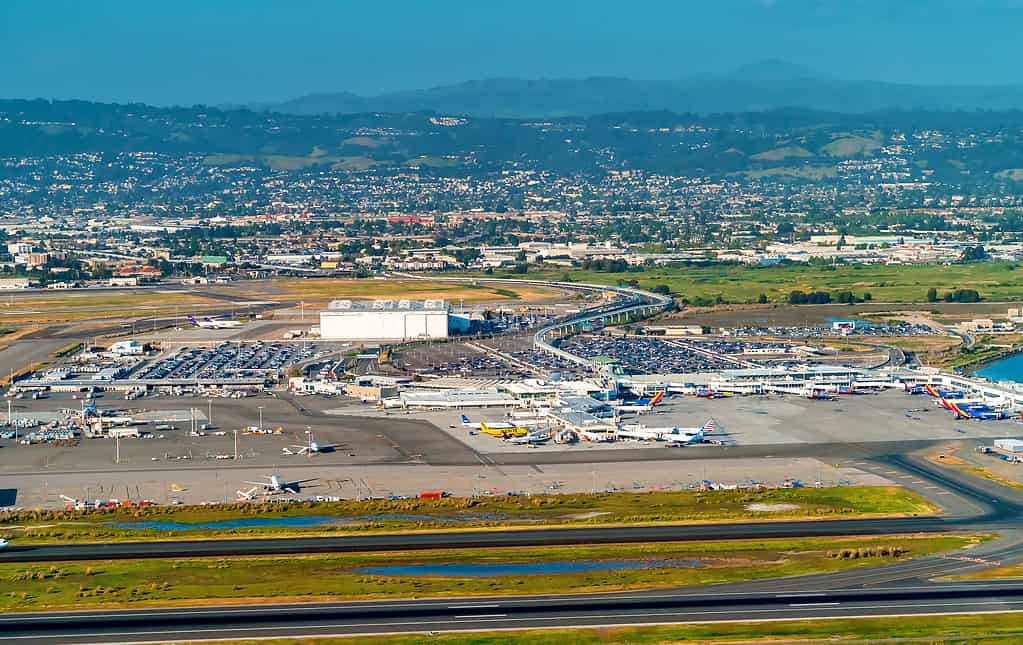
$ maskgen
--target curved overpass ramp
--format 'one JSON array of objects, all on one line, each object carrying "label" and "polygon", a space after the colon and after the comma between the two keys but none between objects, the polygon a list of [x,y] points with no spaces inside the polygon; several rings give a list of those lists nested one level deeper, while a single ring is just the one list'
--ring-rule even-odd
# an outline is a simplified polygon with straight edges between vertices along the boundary
[{"label": "curved overpass ramp", "polygon": [[[611,292],[617,294],[618,301],[562,318],[540,328],[534,335],[534,348],[591,370],[594,366],[590,359],[572,354],[553,345],[549,338],[556,334],[563,335],[577,332],[585,323],[598,322],[622,322],[641,319],[670,310],[674,307],[674,301],[671,297],[634,288],[559,281],[501,278],[478,278],[429,276],[430,280],[461,282],[519,284],[554,288],[569,291],[577,291],[589,293],[600,293]],[[398,275],[405,278],[427,279],[426,277],[403,273]]]}]

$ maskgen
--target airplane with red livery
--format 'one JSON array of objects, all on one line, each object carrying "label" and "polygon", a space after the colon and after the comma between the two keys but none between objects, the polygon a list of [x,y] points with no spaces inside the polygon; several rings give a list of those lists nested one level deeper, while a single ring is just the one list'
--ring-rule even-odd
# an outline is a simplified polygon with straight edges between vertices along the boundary
[{"label": "airplane with red livery", "polygon": [[634,399],[624,399],[616,408],[621,411],[632,411],[643,412],[651,410],[655,406],[660,403],[664,396],[664,391],[655,393],[654,397]]}]

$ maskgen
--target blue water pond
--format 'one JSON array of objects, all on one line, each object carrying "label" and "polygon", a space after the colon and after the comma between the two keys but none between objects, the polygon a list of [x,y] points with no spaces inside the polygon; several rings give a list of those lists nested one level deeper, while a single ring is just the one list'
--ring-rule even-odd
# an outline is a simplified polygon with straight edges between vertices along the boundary
[{"label": "blue water pond", "polygon": [[975,372],[976,375],[995,381],[1011,381],[1023,383],[1023,354],[1017,354],[995,362]]}]

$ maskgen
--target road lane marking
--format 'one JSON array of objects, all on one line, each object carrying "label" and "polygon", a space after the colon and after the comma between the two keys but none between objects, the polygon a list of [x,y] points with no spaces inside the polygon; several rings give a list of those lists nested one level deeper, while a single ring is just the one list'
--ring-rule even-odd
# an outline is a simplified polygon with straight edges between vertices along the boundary
[{"label": "road lane marking", "polygon": [[455,605],[451,605],[446,608],[450,609],[485,609],[498,608],[499,604],[473,604]]}]

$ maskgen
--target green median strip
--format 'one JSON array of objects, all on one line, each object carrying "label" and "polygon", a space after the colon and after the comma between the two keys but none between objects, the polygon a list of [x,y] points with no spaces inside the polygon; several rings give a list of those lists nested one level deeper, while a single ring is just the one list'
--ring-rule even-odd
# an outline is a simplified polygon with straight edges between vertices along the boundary
[{"label": "green median strip", "polygon": [[272,557],[168,559],[0,565],[0,611],[20,611],[237,602],[278,602],[303,600],[447,597],[504,594],[575,593],[675,587],[821,573],[888,564],[914,557],[966,548],[987,539],[983,536],[925,536],[913,535],[863,538],[815,538],[643,544],[455,550]]},{"label": "green median strip", "polygon": [[278,504],[238,504],[188,507],[164,506],[102,510],[90,512],[60,511],[30,511],[4,515],[0,521],[0,536],[14,538],[20,542],[51,543],[231,537],[303,536],[423,530],[451,530],[487,528],[618,525],[660,523],[804,519],[848,519],[853,517],[932,514],[938,510],[914,493],[898,487],[853,487],[592,494],[563,494],[526,497],[507,497],[383,500]]}]

